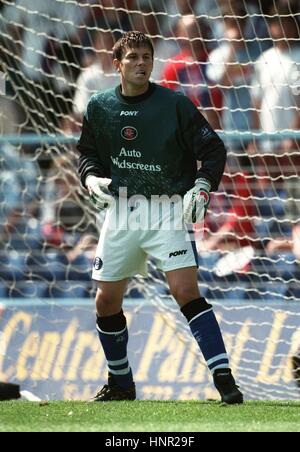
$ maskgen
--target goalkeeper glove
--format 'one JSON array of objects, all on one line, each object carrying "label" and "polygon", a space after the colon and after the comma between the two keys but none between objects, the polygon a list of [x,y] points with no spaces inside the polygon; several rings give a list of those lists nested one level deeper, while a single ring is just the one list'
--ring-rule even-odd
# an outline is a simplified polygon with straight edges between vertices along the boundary
[{"label": "goalkeeper glove", "polygon": [[185,223],[189,224],[198,222],[204,219],[208,209],[210,201],[210,196],[211,184],[207,179],[201,178],[195,181],[195,186],[186,193],[184,197],[183,204],[183,215]]},{"label": "goalkeeper glove", "polygon": [[108,187],[111,183],[111,179],[105,178],[100,178],[92,175],[88,175],[86,179],[86,186],[89,192],[90,197],[92,202],[96,208],[96,209],[100,211],[106,208],[114,202],[114,197],[110,193]]}]

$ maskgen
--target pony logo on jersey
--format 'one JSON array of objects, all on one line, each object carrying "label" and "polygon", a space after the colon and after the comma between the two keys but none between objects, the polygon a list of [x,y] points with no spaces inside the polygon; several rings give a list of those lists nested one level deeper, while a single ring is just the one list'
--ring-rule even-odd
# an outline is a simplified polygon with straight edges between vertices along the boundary
[{"label": "pony logo on jersey", "polygon": [[139,113],[139,111],[122,111],[120,114],[120,116],[131,116],[133,117],[138,115]]},{"label": "pony logo on jersey", "polygon": [[121,136],[125,139],[130,141],[136,139],[138,135],[138,132],[136,128],[129,126],[127,126],[123,128],[121,132]]},{"label": "pony logo on jersey", "polygon": [[94,263],[93,265],[95,270],[99,271],[103,266],[103,262],[101,258],[97,257],[94,259]]}]

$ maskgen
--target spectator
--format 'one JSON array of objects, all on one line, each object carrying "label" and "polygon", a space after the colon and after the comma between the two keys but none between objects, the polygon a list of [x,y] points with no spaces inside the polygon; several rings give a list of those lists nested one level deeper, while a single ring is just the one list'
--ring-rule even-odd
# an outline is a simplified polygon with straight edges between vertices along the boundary
[{"label": "spectator", "polygon": [[[300,70],[300,59],[299,32],[295,18],[290,13],[289,8],[274,9],[269,20],[269,27],[274,46],[262,54],[255,64],[255,71],[252,86],[253,110],[256,114],[253,120],[254,129],[260,129],[264,132],[276,132],[286,130],[298,130],[300,127],[300,117],[299,112],[300,98],[299,94],[300,86],[299,72]],[[282,148],[280,140],[272,145],[269,141],[265,141],[262,148],[268,152],[272,149]],[[291,140],[286,140],[283,144],[284,149],[293,149],[296,143]]]},{"label": "spectator", "polygon": [[[1,76],[0,85],[0,134],[3,135],[17,133],[17,130],[20,125],[25,122],[25,116],[22,112],[22,110],[16,99],[16,91],[13,86],[15,83],[17,77],[18,67],[16,56],[18,56],[20,52],[19,50],[20,44],[12,40],[8,34],[0,32],[0,78]],[[5,22],[1,13],[0,16],[0,30],[5,30]],[[6,6],[2,2],[2,9]],[[4,73],[5,80],[2,78]]]},{"label": "spectator", "polygon": [[16,85],[19,89],[17,94],[22,100],[21,104],[26,105],[25,115],[31,122],[26,126],[35,129],[55,130],[61,117],[69,111],[71,106],[69,98],[72,94],[73,71],[72,58],[76,48],[73,44],[77,42],[78,28],[85,21],[84,16],[86,9],[82,7],[81,1],[68,3],[51,0],[44,2],[37,2],[33,0],[17,0],[12,4],[6,4],[2,11],[2,20],[8,34],[13,42],[22,42],[22,46],[14,49],[19,52],[21,63],[17,76]]},{"label": "spectator", "polygon": [[0,91],[0,135],[12,135],[18,133],[19,128],[21,124],[21,117],[19,113],[19,108],[17,103],[8,96],[2,96]]},{"label": "spectator", "polygon": [[36,217],[38,208],[38,170],[34,161],[25,156],[24,149],[21,153],[14,147],[8,144],[0,145],[0,236],[1,238],[0,243],[7,244],[10,238],[10,234],[14,231],[18,230],[20,226],[23,227],[24,223],[28,222],[28,217]]},{"label": "spectator", "polygon": [[[222,89],[224,97],[224,103],[222,121],[224,131],[234,131],[237,133],[250,130],[251,113],[250,110],[251,103],[250,92],[250,86],[252,75],[252,66],[250,52],[244,37],[246,27],[247,23],[245,10],[241,9],[234,11],[237,17],[233,17],[232,9],[223,11],[225,31],[225,41],[209,55],[209,64],[207,72],[209,78],[212,82],[220,85]],[[237,140],[231,143],[231,149],[235,149],[239,151],[243,148],[243,141]]]},{"label": "spectator", "polygon": [[[11,78],[15,72],[16,68],[16,63],[14,59],[15,52],[17,47],[6,38],[8,37],[0,36],[0,135],[12,135],[18,132],[19,127],[23,123],[25,118],[22,115],[21,109],[15,98],[15,92],[11,83],[10,82]],[[4,27],[0,16],[0,29]]]},{"label": "spectator", "polygon": [[212,196],[210,210],[205,221],[205,233],[204,240],[198,241],[198,250],[201,254],[202,251],[238,249],[246,246],[259,247],[261,243],[256,240],[254,223],[253,221],[256,211],[253,199],[256,183],[253,173],[251,172],[249,159],[243,157],[240,163],[241,172],[234,172],[234,168],[230,168],[232,172],[223,176],[222,183],[222,190]]},{"label": "spectator", "polygon": [[291,236],[284,237],[281,235],[270,241],[267,246],[267,254],[275,254],[283,251],[286,252],[293,252],[297,260],[300,260],[300,198],[299,175],[294,177],[288,178],[284,185],[286,190],[286,202],[285,221],[288,221],[291,228]]},{"label": "spectator", "polygon": [[252,56],[256,60],[261,54],[263,52],[268,49],[272,46],[272,41],[270,37],[266,16],[271,14],[271,10],[274,4],[272,0],[264,0],[263,2],[260,0],[244,0],[246,9],[249,15],[249,17],[245,33],[246,39],[255,43],[255,48],[253,53],[252,51]]},{"label": "spectator", "polygon": [[208,51],[206,41],[209,37],[209,28],[207,23],[203,20],[198,20],[193,16],[183,16],[178,23],[176,32],[181,49],[180,53],[173,56],[170,62],[167,63],[162,74],[163,85],[176,91],[181,91],[192,100],[194,104],[202,109],[207,119],[214,129],[220,129],[220,124],[217,110],[220,110],[222,102],[222,95],[218,89],[209,89],[206,71],[206,65],[208,57]]},{"label": "spectator", "polygon": [[76,84],[77,86],[74,99],[74,111],[76,114],[83,115],[90,98],[95,92],[111,88],[117,84],[114,74],[115,71],[113,67],[112,60],[111,49],[114,43],[113,34],[109,31],[98,30],[93,33],[93,47],[96,52],[96,58],[93,64],[83,69],[81,74],[78,79]]},{"label": "spectator", "polygon": [[87,233],[81,237],[79,241],[75,246],[68,250],[67,254],[66,255],[69,262],[71,263],[75,262],[83,253],[90,262],[91,265],[93,261],[98,241],[98,236],[90,233]]},{"label": "spectator", "polygon": [[151,78],[157,83],[160,83],[163,69],[167,61],[177,52],[179,52],[179,46],[176,37],[164,28],[163,23],[168,20],[168,16],[164,15],[158,15],[157,13],[162,11],[163,7],[162,4],[153,4],[148,0],[136,0],[136,9],[139,11],[132,15],[132,29],[144,33],[151,38],[152,43],[154,47],[155,53],[154,67]]},{"label": "spectator", "polygon": [[[300,126],[299,108],[300,104],[300,54],[298,26],[294,16],[290,12],[290,7],[286,7],[279,4],[271,13],[269,20],[270,33],[274,43],[274,47],[264,52],[255,64],[255,73],[252,85],[253,111],[253,128],[269,133],[294,130],[299,130]],[[298,206],[299,192],[298,188],[300,171],[299,143],[291,137],[283,140],[263,140],[259,148],[255,144],[249,145],[249,152],[253,154],[258,173],[274,186],[275,190],[283,188],[286,193],[286,214],[291,222],[292,235],[291,240],[284,238],[273,240],[268,244],[268,252],[274,252],[284,249],[297,248],[299,230],[294,228],[299,221],[299,210]]]},{"label": "spectator", "polygon": [[165,30],[169,27],[169,31],[173,30],[179,18],[185,15],[194,15],[195,17],[206,16],[219,16],[218,0],[201,0],[201,2],[194,0],[187,1],[185,0],[165,0],[163,3],[164,6],[161,5],[160,9],[168,15],[168,20],[162,24],[162,29]]},{"label": "spectator", "polygon": [[84,206],[84,202],[76,184],[75,161],[71,160],[69,153],[68,156],[62,155],[53,159],[51,168],[48,174],[44,188],[43,199],[44,201],[42,206],[41,215],[42,231],[48,246],[59,247],[73,246],[84,232],[94,232],[95,228],[89,218],[89,212]]},{"label": "spectator", "polygon": [[133,8],[135,0],[97,0],[92,2],[94,3],[93,8],[90,8],[89,15],[86,20],[85,23],[87,30],[94,29],[98,29],[111,30],[112,32],[121,34],[131,29],[130,16],[126,11],[126,10],[130,12]]}]

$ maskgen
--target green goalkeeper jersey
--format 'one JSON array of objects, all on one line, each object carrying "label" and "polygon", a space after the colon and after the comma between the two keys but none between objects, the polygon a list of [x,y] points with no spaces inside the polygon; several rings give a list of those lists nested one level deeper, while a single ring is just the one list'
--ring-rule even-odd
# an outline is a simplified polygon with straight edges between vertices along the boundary
[{"label": "green goalkeeper jersey", "polygon": [[[210,126],[203,116],[186,96],[150,82],[149,89],[144,95],[135,97],[122,96],[120,87],[95,94],[89,102],[83,123],[82,133],[78,144],[79,156],[79,172],[83,186],[88,175],[111,178],[110,190],[117,197],[120,189],[126,188],[128,196],[143,195],[148,198],[152,195],[184,195],[194,184],[196,177],[204,177],[211,182],[212,190],[216,190],[222,177],[226,160],[226,152],[223,142]],[[197,161],[201,161],[201,168],[197,170]]]}]

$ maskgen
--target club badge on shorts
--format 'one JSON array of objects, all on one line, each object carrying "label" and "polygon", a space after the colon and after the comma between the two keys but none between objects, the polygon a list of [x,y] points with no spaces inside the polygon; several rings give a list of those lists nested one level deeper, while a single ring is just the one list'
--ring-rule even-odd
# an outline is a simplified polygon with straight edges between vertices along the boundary
[{"label": "club badge on shorts", "polygon": [[93,265],[95,270],[97,271],[101,270],[101,269],[103,266],[103,262],[101,258],[97,257],[94,259],[94,263]]}]

